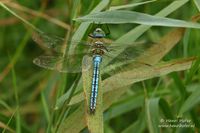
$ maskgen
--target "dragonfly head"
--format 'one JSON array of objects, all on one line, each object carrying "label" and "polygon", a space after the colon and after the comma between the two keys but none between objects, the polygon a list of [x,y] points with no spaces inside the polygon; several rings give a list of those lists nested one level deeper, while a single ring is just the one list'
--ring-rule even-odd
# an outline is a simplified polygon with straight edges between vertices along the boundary
[{"label": "dragonfly head", "polygon": [[106,36],[104,31],[100,28],[96,28],[93,32],[93,33],[89,35],[90,37],[95,38],[104,38]]}]

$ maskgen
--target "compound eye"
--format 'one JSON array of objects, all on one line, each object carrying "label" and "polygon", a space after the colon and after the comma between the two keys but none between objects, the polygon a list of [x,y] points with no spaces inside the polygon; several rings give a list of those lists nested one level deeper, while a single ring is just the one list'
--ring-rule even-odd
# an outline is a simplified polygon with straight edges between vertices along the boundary
[{"label": "compound eye", "polygon": [[98,29],[97,27],[96,32],[98,32],[98,33],[102,31],[99,27]]}]

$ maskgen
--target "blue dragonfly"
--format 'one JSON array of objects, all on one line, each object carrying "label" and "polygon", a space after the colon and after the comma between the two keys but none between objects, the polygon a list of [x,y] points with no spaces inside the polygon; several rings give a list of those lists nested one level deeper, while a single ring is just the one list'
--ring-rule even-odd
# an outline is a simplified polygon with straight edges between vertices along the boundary
[{"label": "blue dragonfly", "polygon": [[[123,44],[116,46],[111,46],[110,43],[109,43],[105,41],[106,33],[101,28],[97,28],[88,36],[93,40],[89,42],[87,41],[71,41],[67,42],[72,44],[70,45],[77,45],[76,49],[73,53],[69,53],[61,52],[63,45],[64,39],[61,38],[56,36],[50,36],[46,34],[42,33],[38,33],[33,36],[33,39],[36,43],[41,44],[49,48],[53,51],[50,55],[43,55],[38,57],[33,60],[34,64],[35,64],[43,68],[54,70],[56,70],[60,72],[71,73],[77,73],[82,71],[86,71],[92,67],[93,67],[92,81],[91,86],[90,102],[90,106],[89,108],[91,113],[94,113],[96,108],[97,102],[97,98],[99,83],[100,70],[100,66],[102,62],[102,60],[104,60],[112,58],[110,61],[110,64],[116,63],[125,62],[129,60],[133,60],[138,55],[144,52],[144,49],[138,44],[142,44],[144,42],[136,42],[131,44],[125,45],[128,46],[122,53],[117,56],[111,53],[116,53],[117,49],[121,49],[123,46]],[[87,55],[91,57],[91,61],[89,61],[83,60],[85,55]],[[85,67],[87,68],[82,69],[82,66],[83,62]],[[113,58],[114,55],[116,58]]]}]

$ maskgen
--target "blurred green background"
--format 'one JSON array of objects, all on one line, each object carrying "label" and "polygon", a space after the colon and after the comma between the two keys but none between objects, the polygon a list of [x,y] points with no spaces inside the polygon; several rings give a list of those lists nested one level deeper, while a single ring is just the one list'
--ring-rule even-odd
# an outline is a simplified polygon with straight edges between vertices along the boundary
[{"label": "blurred green background", "polygon": [[[58,110],[53,110],[58,99],[69,91],[77,75],[71,74],[65,74],[40,68],[32,62],[34,58],[44,53],[44,49],[42,49],[31,38],[32,29],[10,13],[1,6],[0,11],[0,132],[7,132],[37,133],[50,132],[57,132],[61,127],[59,126],[67,120],[72,126],[78,130],[73,130],[69,128],[64,132],[81,132],[85,133],[89,131],[84,126],[76,125],[80,119],[75,118],[73,122],[69,122],[72,118],[67,118],[76,116],[72,115],[81,105],[78,103],[71,107],[64,105]],[[199,62],[197,57],[197,62],[194,67],[190,70],[168,74],[160,77],[154,78],[137,83],[128,88],[126,92],[121,95],[118,100],[113,103],[104,113],[104,129],[105,133],[137,133],[141,132],[148,133],[162,132],[170,133],[175,132],[184,133],[195,133],[199,132],[199,118],[200,110],[199,106],[200,98],[199,100],[200,79]],[[58,1],[50,0],[38,1],[40,0],[28,1],[19,0],[10,2],[0,1],[2,2],[21,17],[33,24],[39,29],[47,33],[62,37],[69,35],[67,39],[70,39],[79,27],[81,23],[73,21],[72,19],[89,14],[102,0],[82,0],[84,1],[76,0]],[[159,102],[162,104],[155,103],[152,108],[160,107],[160,116],[152,112],[150,116],[155,117],[170,119],[170,114],[172,114],[174,119],[178,118],[178,113],[182,106],[185,106],[185,102],[194,103],[182,117],[192,121],[191,123],[195,123],[195,127],[189,128],[160,128],[152,121],[145,117],[147,115],[145,103],[152,98],[163,98]],[[163,59],[163,61],[168,61],[179,58],[195,56],[199,57],[200,45],[199,47],[200,37],[199,38],[200,31],[197,29],[187,29],[183,38]],[[199,13],[198,6],[198,0],[189,0],[166,17],[190,21],[191,17]],[[157,0],[157,1],[126,9],[153,15],[162,10],[175,1],[169,0]],[[149,29],[136,40],[145,40],[149,42],[158,42],[165,35],[175,28],[155,26]],[[137,26],[139,24],[118,24],[120,25],[109,24],[110,32],[109,39],[116,40]],[[144,2],[141,0],[112,0],[104,10],[108,10],[112,6],[116,6]],[[78,94],[82,92],[82,88],[79,88],[74,94]],[[87,38],[88,31],[84,33],[84,38]],[[52,19],[58,20],[58,23],[52,22]],[[72,98],[73,94],[66,96]],[[150,95],[148,100],[146,95]],[[161,106],[165,106],[163,111]],[[166,107],[166,102],[169,108]]]}]

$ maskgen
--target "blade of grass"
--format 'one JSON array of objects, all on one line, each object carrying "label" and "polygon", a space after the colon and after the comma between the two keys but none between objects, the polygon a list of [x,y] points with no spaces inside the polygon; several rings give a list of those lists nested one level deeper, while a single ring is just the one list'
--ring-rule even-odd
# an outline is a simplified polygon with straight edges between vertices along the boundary
[{"label": "blade of grass", "polygon": [[187,29],[183,38],[183,53],[184,57],[187,57],[188,55],[188,47],[189,43],[188,45],[189,41],[190,35],[191,30],[189,29]]},{"label": "blade of grass", "polygon": [[0,120],[0,128],[4,129],[3,130],[2,133],[5,133],[6,131],[6,130],[10,133],[15,133],[15,131],[2,122]]},{"label": "blade of grass", "polygon": [[163,113],[167,119],[172,119],[170,120],[174,119],[174,116],[171,109],[169,105],[165,99],[161,98],[159,101],[159,105],[162,110]]},{"label": "blade of grass", "polygon": [[130,111],[137,108],[142,106],[144,102],[144,95],[139,94],[135,94],[135,95],[129,97],[121,100],[120,102],[119,100],[116,104],[112,105],[112,109],[109,110],[104,113],[104,115],[105,121],[109,120],[120,115]]},{"label": "blade of grass", "polygon": [[11,108],[5,101],[1,100],[0,101],[0,105],[1,105],[5,108],[6,108],[10,113],[12,109]]},{"label": "blade of grass", "polygon": [[131,11],[121,10],[117,10],[115,11],[107,11],[96,13],[91,14],[75,19],[76,21],[87,22],[92,22],[104,24],[116,24],[133,23],[147,25],[155,26],[159,26],[176,27],[195,28],[196,28],[200,29],[200,24],[192,22],[189,22],[181,20],[174,19],[161,17],[155,16],[150,15],[142,13]]},{"label": "blade of grass", "polygon": [[118,6],[114,6],[110,7],[109,11],[110,10],[117,10],[121,9],[130,8],[142,5],[150,3],[157,1],[158,0],[150,0],[148,1],[142,2],[130,4]]},{"label": "blade of grass", "polygon": [[[24,37],[16,51],[12,59],[9,64],[8,64],[0,75],[0,83],[4,78],[10,71],[10,70],[17,61],[19,58],[22,52],[26,45],[28,40],[29,40],[30,36],[30,32],[27,32]],[[0,6],[1,6],[7,11],[13,15],[26,24],[26,25],[39,32],[42,32],[38,29],[33,25],[27,21],[25,19],[21,17],[17,14],[11,10],[4,4],[1,2],[0,1]],[[37,22],[37,18],[34,22],[35,23]],[[43,8],[44,7],[41,7],[41,11]]]},{"label": "blade of grass", "polygon": [[147,120],[148,126],[150,133],[159,133],[160,131],[159,126],[158,128],[159,122],[159,98],[152,98],[148,99],[147,97],[146,102],[146,110]]},{"label": "blade of grass", "polygon": [[[3,130],[2,133],[5,133],[7,129],[10,133],[11,132],[14,133],[15,131],[13,129],[9,128],[9,124],[10,124],[16,112],[14,112],[10,118],[6,125],[4,125],[2,122],[3,126],[5,126]],[[2,127],[1,125],[0,127]],[[0,123],[1,123],[1,122],[0,121]]]},{"label": "blade of grass", "polygon": [[12,77],[13,87],[15,94],[16,108],[16,131],[17,133],[21,133],[21,122],[20,109],[19,102],[18,89],[17,85],[16,76],[14,68],[14,67],[13,65],[12,72]]},{"label": "blade of grass", "polygon": [[[12,1],[13,2],[2,2],[8,6],[20,11],[27,13],[30,15],[31,15],[35,16],[40,17],[49,21],[50,22],[55,24],[67,30],[70,30],[71,26],[70,28],[70,25],[66,24],[66,23],[54,18],[47,15],[41,12],[35,11],[33,10],[18,4]],[[20,18],[17,16],[20,16],[16,14],[15,16],[26,23],[26,24],[29,23],[28,25],[35,29],[36,28],[35,26],[31,24],[23,18],[21,16]]]},{"label": "blade of grass", "polygon": [[187,75],[186,74],[186,79],[185,83],[186,85],[190,83],[192,79],[192,78],[197,71],[199,70],[200,66],[200,55],[195,62],[193,64]]},{"label": "blade of grass", "polygon": [[179,91],[181,97],[182,103],[184,101],[187,95],[186,87],[185,86],[183,82],[182,81],[182,80],[177,73],[173,73],[171,74],[174,81],[174,83],[177,87],[177,88]]},{"label": "blade of grass", "polygon": [[200,1],[198,0],[193,0],[198,10],[200,11]]},{"label": "blade of grass", "polygon": [[198,89],[193,92],[192,93],[186,100],[181,107],[179,111],[179,116],[180,116],[184,115],[182,114],[190,110],[196,105],[200,102],[200,96],[199,98],[200,93],[200,89]]},{"label": "blade of grass", "polygon": [[122,133],[131,133],[135,132],[139,133],[143,133],[146,127],[146,122],[145,124],[146,119],[144,114],[146,113],[143,111],[142,111],[139,116],[137,121],[130,125],[129,127],[122,131]]},{"label": "blade of grass", "polygon": [[50,115],[48,107],[48,102],[47,104],[46,100],[43,90],[41,93],[41,99],[43,107],[45,114],[44,112],[47,122],[50,123]]},{"label": "blade of grass", "polygon": [[2,7],[10,13],[19,19],[28,26],[35,30],[39,32],[43,32],[41,30],[37,28],[26,20],[19,15],[14,12],[10,9],[4,4],[1,2],[0,3],[1,8]]},{"label": "blade of grass", "polygon": [[69,132],[70,133],[77,133],[81,131],[86,125],[86,121],[84,115],[85,111],[84,104],[82,104],[75,110],[77,111],[75,111],[62,123],[61,124],[58,130],[59,133]]}]

